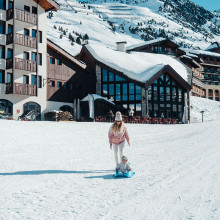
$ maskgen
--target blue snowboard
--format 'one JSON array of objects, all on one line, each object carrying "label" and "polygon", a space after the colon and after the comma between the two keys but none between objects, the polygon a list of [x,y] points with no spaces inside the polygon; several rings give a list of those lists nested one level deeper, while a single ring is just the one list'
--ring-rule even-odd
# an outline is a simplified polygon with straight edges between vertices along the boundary
[{"label": "blue snowboard", "polygon": [[116,178],[132,178],[130,177],[134,176],[135,172],[131,171],[128,172],[124,174],[118,172],[117,171],[115,175],[113,175],[115,179]]}]

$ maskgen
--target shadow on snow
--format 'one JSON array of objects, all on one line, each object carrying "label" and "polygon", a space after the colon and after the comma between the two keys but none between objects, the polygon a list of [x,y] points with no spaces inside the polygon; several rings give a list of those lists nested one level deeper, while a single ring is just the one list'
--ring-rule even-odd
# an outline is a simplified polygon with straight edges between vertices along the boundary
[{"label": "shadow on snow", "polygon": [[[74,171],[58,170],[34,170],[32,171],[22,171],[7,173],[0,173],[0,176],[21,175],[34,175],[51,174],[80,174],[95,173],[99,173],[114,172],[111,170],[102,170],[86,171]],[[111,175],[106,175],[109,176]]]}]

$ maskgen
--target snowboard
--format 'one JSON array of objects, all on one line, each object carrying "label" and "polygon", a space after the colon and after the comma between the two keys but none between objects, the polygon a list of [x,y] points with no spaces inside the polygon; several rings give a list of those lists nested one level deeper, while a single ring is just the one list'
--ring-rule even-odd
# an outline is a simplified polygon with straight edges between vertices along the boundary
[{"label": "snowboard", "polygon": [[130,178],[134,176],[135,172],[131,171],[128,172],[124,174],[116,172],[115,175],[112,176],[115,178]]}]

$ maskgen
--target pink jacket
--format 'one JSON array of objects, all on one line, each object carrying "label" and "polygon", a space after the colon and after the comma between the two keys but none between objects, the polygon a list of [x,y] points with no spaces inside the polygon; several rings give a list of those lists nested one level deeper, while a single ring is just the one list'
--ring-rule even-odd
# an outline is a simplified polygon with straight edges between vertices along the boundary
[{"label": "pink jacket", "polygon": [[108,134],[109,140],[110,145],[114,144],[118,145],[126,140],[128,144],[130,144],[129,139],[129,135],[126,127],[124,125],[123,130],[121,134],[118,129],[114,132],[112,130],[113,125],[112,125],[109,130]]}]

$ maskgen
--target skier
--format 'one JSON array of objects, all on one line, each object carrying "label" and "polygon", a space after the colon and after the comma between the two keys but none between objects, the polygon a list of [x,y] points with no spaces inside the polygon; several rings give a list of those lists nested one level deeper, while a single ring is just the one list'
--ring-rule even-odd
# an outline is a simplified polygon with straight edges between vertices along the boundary
[{"label": "skier", "polygon": [[118,155],[118,151],[119,149],[120,158],[120,162],[123,155],[123,150],[125,143],[125,138],[127,142],[130,147],[129,136],[126,126],[125,128],[125,126],[123,121],[122,120],[122,116],[120,112],[118,112],[120,111],[116,112],[115,121],[111,126],[108,133],[109,141],[110,145],[110,149],[112,149],[112,145],[113,147],[115,157],[116,165],[120,164],[119,163]]}]

